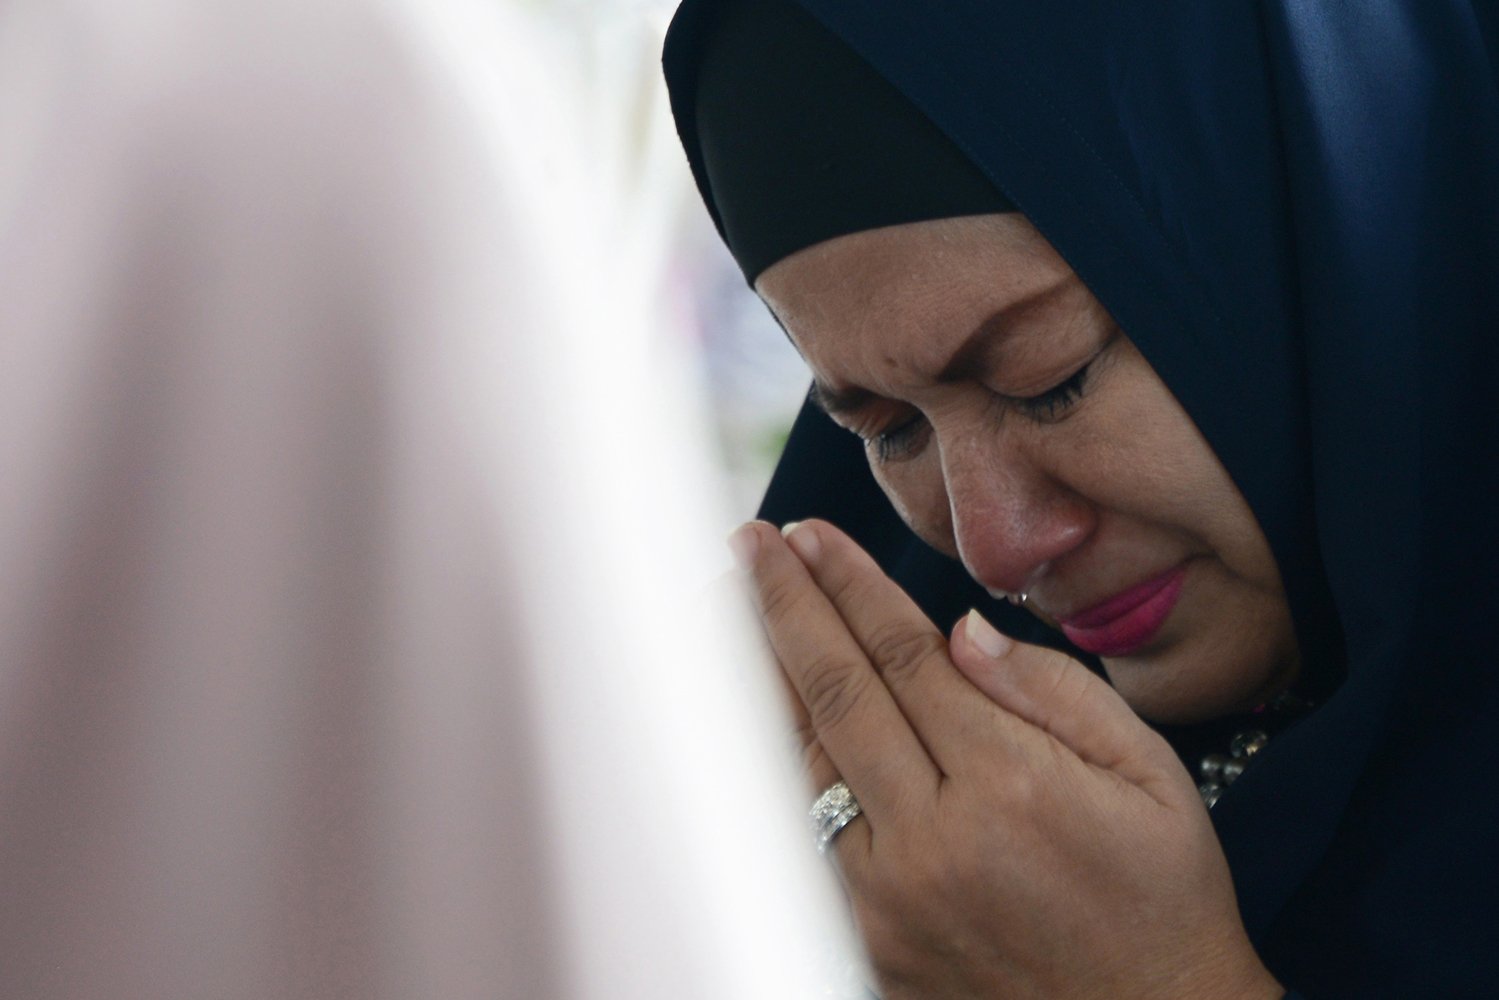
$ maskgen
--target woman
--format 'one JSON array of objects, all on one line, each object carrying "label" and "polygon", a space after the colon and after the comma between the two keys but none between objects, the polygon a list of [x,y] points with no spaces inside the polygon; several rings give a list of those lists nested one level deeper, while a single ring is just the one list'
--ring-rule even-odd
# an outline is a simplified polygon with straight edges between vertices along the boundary
[{"label": "woman", "polygon": [[[766,630],[798,699],[822,820],[888,996],[1481,996],[1499,972],[1493,848],[1499,817],[1482,783],[1499,754],[1483,733],[1499,706],[1499,682],[1484,664],[1499,597],[1491,483],[1493,332],[1499,316],[1499,98],[1493,71],[1499,13],[1471,2],[1345,7],[1291,3],[1152,6],[961,2],[952,4],[689,0],[668,38],[666,69],[682,139],[707,204],[736,259],[808,361],[817,381],[761,514],[789,531],[751,524],[734,541],[756,580]],[[1112,690],[1079,664],[1094,654]],[[945,638],[936,629],[977,607]]]}]

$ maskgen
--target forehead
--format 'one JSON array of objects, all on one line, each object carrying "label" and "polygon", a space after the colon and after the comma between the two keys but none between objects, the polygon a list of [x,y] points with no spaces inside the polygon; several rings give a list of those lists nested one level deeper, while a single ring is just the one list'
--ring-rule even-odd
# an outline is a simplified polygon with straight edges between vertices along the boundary
[{"label": "forehead", "polygon": [[1077,283],[1069,268],[1022,215],[1008,213],[912,223],[846,235],[809,247],[771,266],[755,284],[817,374],[833,382],[876,380],[881,369],[930,369],[949,360],[958,341],[991,316],[1031,306],[1044,309],[1057,291]]}]

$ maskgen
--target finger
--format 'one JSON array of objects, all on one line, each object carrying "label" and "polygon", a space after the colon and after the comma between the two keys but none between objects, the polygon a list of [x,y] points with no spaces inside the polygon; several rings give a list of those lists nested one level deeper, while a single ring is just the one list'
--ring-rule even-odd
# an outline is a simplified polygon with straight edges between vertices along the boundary
[{"label": "finger", "polygon": [[846,890],[851,890],[864,879],[871,861],[874,841],[874,830],[867,817],[862,812],[836,834],[825,850],[826,855],[837,859],[838,872]]},{"label": "finger", "polygon": [[[790,719],[797,750],[801,756],[807,781],[809,807],[823,793],[841,778],[818,739],[807,712],[783,667],[775,657],[762,621],[755,617],[754,634],[764,643],[763,654],[775,663],[775,681]],[[861,813],[834,836],[827,849],[828,854],[837,859],[839,873],[847,885],[848,876],[867,862],[872,846],[872,830]],[[753,606],[752,582],[743,570],[737,568],[725,572],[710,582],[704,595],[714,612],[735,614]]]},{"label": "finger", "polygon": [[[798,725],[797,736],[801,744],[809,783],[809,807],[838,781],[843,780],[810,724],[810,719],[791,686],[788,678],[782,675],[789,698],[798,705]],[[839,863],[840,874],[848,888],[848,876],[860,871],[869,858],[872,847],[872,828],[862,812],[836,834],[826,849],[826,853],[835,856]]]},{"label": "finger", "polygon": [[[818,737],[809,715],[784,668],[778,661],[776,674],[793,723],[794,735],[806,774],[809,805],[842,778]],[[840,874],[850,873],[867,858],[872,845],[871,831],[862,814],[837,834],[827,850],[839,859]]]},{"label": "finger", "polygon": [[951,662],[947,637],[858,544],[830,523],[809,520],[795,525],[787,532],[787,540],[842,618],[943,773],[956,774],[976,761],[975,732],[1003,732],[1004,720],[996,718],[992,704],[980,696]]},{"label": "finger", "polygon": [[741,528],[734,538],[737,553],[752,571],[761,617],[776,655],[805,708],[817,738],[836,770],[849,783],[876,827],[882,817],[892,817],[923,788],[935,790],[941,774],[837,611],[774,527],[757,521]]},{"label": "finger", "polygon": [[[761,621],[756,614],[753,629],[755,637],[762,643],[761,651],[767,661],[774,663],[774,682],[779,692],[784,709],[791,722],[796,750],[802,760],[808,779],[808,786],[814,797],[838,779],[837,773],[818,740],[805,708],[775,655]],[[737,617],[747,611],[753,612],[754,600],[750,580],[743,571],[736,568],[726,572],[710,582],[705,591],[705,599],[712,612]]]},{"label": "finger", "polygon": [[996,630],[974,609],[955,627],[950,644],[952,661],[974,687],[1014,715],[1047,732],[1084,761],[1113,772],[1163,802],[1180,798],[1179,761],[1164,740],[1141,720],[1113,688],[1074,659],[1058,651],[1015,642]]},{"label": "finger", "polygon": [[789,706],[794,728],[794,735],[800,751],[810,790],[813,795],[820,794],[841,777],[832,760],[826,752],[808,713],[783,667],[778,670],[781,686]]}]

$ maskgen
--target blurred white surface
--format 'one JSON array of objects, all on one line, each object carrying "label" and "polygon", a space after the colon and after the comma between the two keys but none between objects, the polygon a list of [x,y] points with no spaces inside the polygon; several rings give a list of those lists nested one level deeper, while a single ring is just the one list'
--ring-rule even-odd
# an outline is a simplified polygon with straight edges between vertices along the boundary
[{"label": "blurred white surface", "polygon": [[672,236],[627,171],[635,131],[607,134],[608,88],[580,71],[607,61],[563,55],[554,13],[470,0],[278,0],[207,6],[187,0],[3,0],[0,12],[0,606],[0,996],[50,998],[783,998],[857,995],[844,963],[853,952],[828,871],[812,853],[771,687],[739,617],[698,604],[700,586],[719,566],[722,524],[692,359],[654,311]]},{"label": "blurred white surface", "polygon": [[606,236],[619,262],[641,267],[641,291],[649,297],[661,351],[685,352],[689,373],[711,419],[713,452],[728,484],[725,528],[753,516],[809,381],[806,368],[721,243],[700,200],[675,132],[659,67],[661,45],[676,0],[536,0],[530,6],[548,38],[550,64],[572,66],[584,89],[586,161],[598,172],[598,183],[617,210],[617,227]]}]

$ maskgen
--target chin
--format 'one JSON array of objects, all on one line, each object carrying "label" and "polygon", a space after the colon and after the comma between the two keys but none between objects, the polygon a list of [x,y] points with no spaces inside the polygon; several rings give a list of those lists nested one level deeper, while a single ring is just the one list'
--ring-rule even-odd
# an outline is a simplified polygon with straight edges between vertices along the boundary
[{"label": "chin", "polygon": [[1194,693],[1177,690],[1162,690],[1158,684],[1135,682],[1128,670],[1117,670],[1105,664],[1111,683],[1137,715],[1149,722],[1172,725],[1183,725],[1204,722],[1230,713],[1233,708],[1214,699],[1200,697]]},{"label": "chin", "polygon": [[[1247,664],[1195,655],[1185,649],[1177,654],[1102,660],[1111,683],[1131,708],[1146,721],[1174,725],[1194,724],[1249,711],[1288,687],[1295,675],[1294,662],[1283,668],[1278,657],[1267,656]],[[1207,673],[1201,668],[1203,663],[1215,663],[1219,669]]]},{"label": "chin", "polygon": [[[1148,721],[1175,725],[1199,723],[1250,711],[1289,687],[1298,672],[1299,656],[1292,621],[1283,601],[1247,588],[1217,586],[1191,595],[1178,609],[1179,618],[1149,647],[1129,656],[1100,658],[1112,684],[1136,713]],[[1217,583],[1216,577],[1209,576],[1206,583]]]}]

